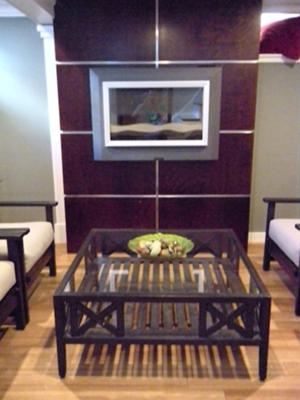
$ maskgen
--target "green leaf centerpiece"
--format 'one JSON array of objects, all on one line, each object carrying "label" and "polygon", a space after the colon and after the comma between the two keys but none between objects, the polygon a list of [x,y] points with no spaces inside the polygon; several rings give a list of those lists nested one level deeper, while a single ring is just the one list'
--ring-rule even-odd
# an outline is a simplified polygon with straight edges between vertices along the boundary
[{"label": "green leaf centerpiece", "polygon": [[128,248],[137,254],[142,257],[149,258],[156,258],[171,259],[182,258],[186,257],[187,253],[193,249],[194,245],[192,241],[182,236],[173,234],[166,234],[157,232],[159,233],[148,234],[137,237],[133,239],[128,242]]}]

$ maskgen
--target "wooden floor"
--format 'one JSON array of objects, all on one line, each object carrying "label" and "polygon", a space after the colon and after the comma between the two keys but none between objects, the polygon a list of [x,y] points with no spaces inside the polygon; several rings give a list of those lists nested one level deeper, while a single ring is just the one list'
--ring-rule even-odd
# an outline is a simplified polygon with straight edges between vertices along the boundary
[{"label": "wooden floor", "polygon": [[270,272],[261,272],[262,246],[250,246],[249,255],[270,292],[272,299],[272,315],[268,378],[264,383],[260,382],[257,377],[258,353],[257,348],[213,348],[209,351],[206,347],[190,346],[139,346],[119,347],[95,346],[85,347],[77,345],[68,347],[68,364],[67,377],[63,380],[59,379],[57,372],[52,301],[52,294],[74,255],[66,253],[63,246],[58,246],[58,276],[53,278],[43,275],[40,284],[30,301],[31,320],[25,331],[16,331],[12,328],[4,329],[0,341],[0,399],[12,399],[83,400],[92,399],[109,400],[120,399],[124,400],[163,399],[173,400],[216,399],[236,400],[241,399],[300,399],[300,318],[293,315],[294,298],[285,282],[285,276],[275,263]]}]

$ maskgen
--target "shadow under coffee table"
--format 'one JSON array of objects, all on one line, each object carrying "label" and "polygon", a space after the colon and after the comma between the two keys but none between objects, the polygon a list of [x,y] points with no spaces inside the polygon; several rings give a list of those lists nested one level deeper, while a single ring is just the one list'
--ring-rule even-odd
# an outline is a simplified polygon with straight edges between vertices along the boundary
[{"label": "shadow under coffee table", "polygon": [[259,379],[264,380],[267,374],[267,368],[271,298],[268,293],[236,236],[232,230],[159,230],[163,233],[175,233],[186,237],[194,242],[194,247],[187,257],[179,260],[147,259],[139,258],[129,250],[127,244],[129,240],[137,236],[154,232],[145,230],[107,230],[93,229],[88,235],[54,295],[55,324],[59,375],[62,379],[66,373],[66,344],[176,344],[254,346],[259,346]]}]

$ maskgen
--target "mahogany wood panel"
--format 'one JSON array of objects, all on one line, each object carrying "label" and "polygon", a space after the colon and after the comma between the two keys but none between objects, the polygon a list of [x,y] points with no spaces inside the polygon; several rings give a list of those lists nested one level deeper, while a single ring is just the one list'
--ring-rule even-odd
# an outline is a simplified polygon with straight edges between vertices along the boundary
[{"label": "mahogany wood panel", "polygon": [[155,199],[117,199],[111,198],[107,199],[93,198],[78,198],[66,197],[65,202],[67,226],[67,241],[68,251],[73,252],[77,251],[90,229],[95,228],[145,228],[154,229],[155,225]]},{"label": "mahogany wood panel", "polygon": [[219,159],[215,161],[179,161],[175,162],[171,161],[160,162],[159,167],[159,186],[161,194],[250,194],[251,174],[253,135],[235,134],[220,134],[220,148]]},{"label": "mahogany wood panel", "polygon": [[260,25],[261,0],[203,0],[199,1],[191,0],[160,0],[159,16],[160,20],[160,59],[165,60],[202,60],[237,59],[256,59],[258,55]]},{"label": "mahogany wood panel", "polygon": [[90,88],[89,85],[89,70],[87,67],[71,66],[58,66],[57,69],[58,91],[59,98],[60,120],[61,129],[69,131],[83,131],[92,129],[91,114]]},{"label": "mahogany wood panel", "polygon": [[174,229],[180,229],[195,228],[199,229],[203,228],[231,228],[236,232],[245,248],[247,245],[249,215],[249,198],[203,198],[175,199],[160,199],[160,203],[159,210],[160,214],[159,225],[161,229],[171,228]]},{"label": "mahogany wood panel", "polygon": [[64,184],[65,194],[155,194],[155,166],[154,162],[138,162],[97,161],[93,161],[92,135],[81,134],[61,134],[62,146],[62,153]]},{"label": "mahogany wood panel", "polygon": [[221,98],[221,118],[220,127],[224,130],[253,130],[255,123],[256,92],[257,82],[257,64],[232,64],[230,65],[223,65]]},{"label": "mahogany wood panel", "polygon": [[101,0],[58,0],[55,9],[55,16],[54,23],[57,59],[61,61],[104,60],[153,60],[155,49],[155,0]]}]

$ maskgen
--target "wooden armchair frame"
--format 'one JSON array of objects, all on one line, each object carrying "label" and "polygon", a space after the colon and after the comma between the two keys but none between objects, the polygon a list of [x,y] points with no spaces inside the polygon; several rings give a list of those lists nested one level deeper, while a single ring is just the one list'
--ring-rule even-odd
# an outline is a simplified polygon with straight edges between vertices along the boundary
[{"label": "wooden armchair frame", "polygon": [[[49,247],[45,251],[26,275],[26,281],[27,295],[30,297],[35,288],[34,284],[42,268],[48,265],[50,276],[56,276],[56,269],[55,246],[54,239]],[[55,201],[0,201],[0,207],[40,207],[44,208],[45,212],[45,217],[46,221],[50,222],[54,228],[54,216],[53,209],[58,203]]]},{"label": "wooden armchair frame", "polygon": [[13,314],[16,321],[16,329],[24,329],[29,320],[28,303],[26,289],[23,243],[23,236],[29,233],[29,229],[0,229],[0,239],[7,241],[8,251],[8,260],[14,263],[15,271],[16,283],[6,294],[0,302],[0,326],[4,323],[9,316]]},{"label": "wooden armchair frame", "polygon": [[270,261],[275,260],[280,264],[291,277],[293,279],[297,278],[297,283],[295,291],[296,300],[295,301],[295,314],[299,316],[300,314],[300,259],[297,266],[292,260],[290,260],[287,256],[270,237],[269,234],[270,222],[275,218],[276,210],[276,204],[282,203],[283,204],[293,204],[300,203],[300,198],[291,198],[274,197],[270,198],[263,198],[263,200],[268,206],[267,210],[266,229],[266,236],[264,250],[263,269],[266,271],[270,269]]}]

